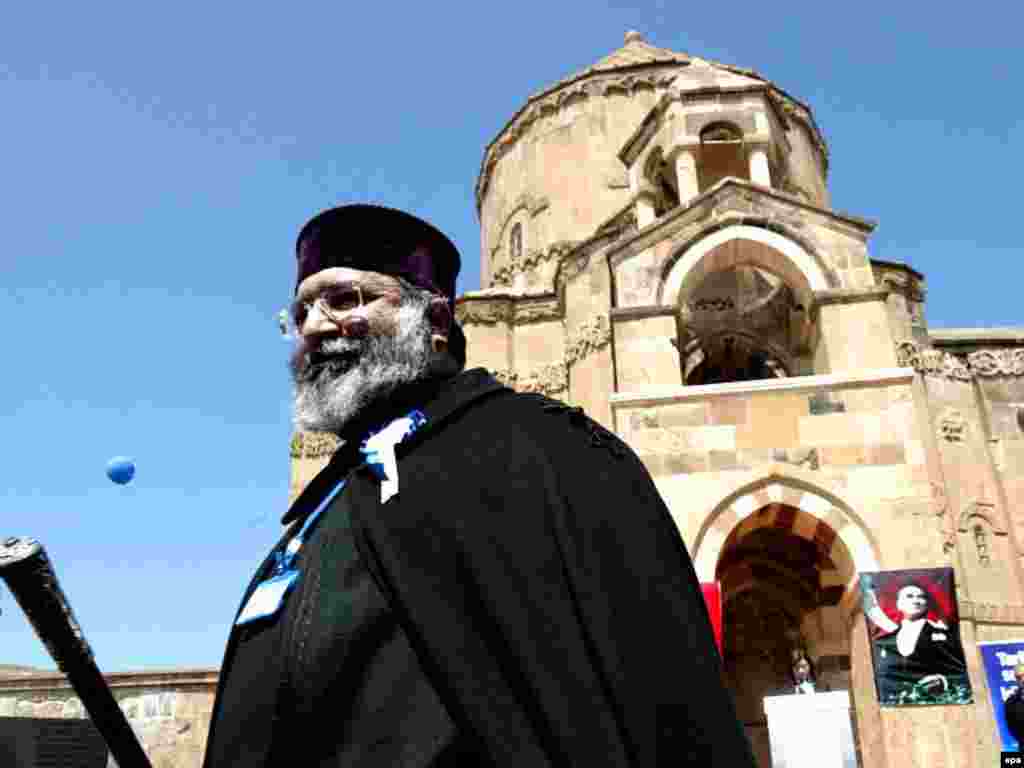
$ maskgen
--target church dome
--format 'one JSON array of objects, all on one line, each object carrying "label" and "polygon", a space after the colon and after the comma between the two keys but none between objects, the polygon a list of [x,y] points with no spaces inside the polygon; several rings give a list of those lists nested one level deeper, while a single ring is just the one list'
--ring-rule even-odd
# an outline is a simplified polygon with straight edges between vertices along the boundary
[{"label": "church dome", "polygon": [[675,94],[721,92],[731,99],[744,92],[760,91],[776,105],[781,121],[803,125],[798,138],[817,159],[809,160],[810,174],[823,177],[826,164],[825,145],[807,108],[755,73],[649,44],[639,32],[629,31],[622,45],[590,66],[548,86],[529,97],[485,149],[475,191],[481,226],[481,288],[486,288],[520,259],[535,263],[550,248],[587,239],[631,200],[629,176],[619,153],[663,98]]},{"label": "church dome", "polygon": [[[530,96],[527,101],[502,128],[497,135],[486,147],[476,187],[478,212],[489,180],[490,170],[504,142],[518,138],[518,132],[535,119],[531,112],[531,107],[538,107],[548,96],[558,98],[558,93],[581,85],[581,81],[598,76],[640,70],[676,67],[690,63],[691,59],[689,55],[654,46],[645,41],[639,32],[632,30],[626,32],[623,45],[590,66],[541,89]],[[562,98],[570,98],[567,92]]]}]

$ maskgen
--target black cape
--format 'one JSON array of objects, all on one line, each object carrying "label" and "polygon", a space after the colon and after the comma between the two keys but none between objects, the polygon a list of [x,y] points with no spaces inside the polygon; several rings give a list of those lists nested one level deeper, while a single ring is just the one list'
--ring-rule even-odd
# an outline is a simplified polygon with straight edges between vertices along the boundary
[{"label": "black cape", "polygon": [[923,678],[933,674],[941,674],[946,677],[949,685],[969,685],[967,669],[957,625],[938,626],[926,620],[913,650],[909,656],[903,656],[899,651],[897,642],[898,630],[876,639],[873,644],[876,679],[880,701],[884,703],[891,703],[897,701],[901,692],[909,690]]},{"label": "black cape", "polygon": [[[427,424],[397,447],[400,493],[381,505],[379,483],[355,452],[343,448],[303,493],[283,520],[296,527],[340,476],[349,482],[325,513],[301,563],[302,579],[280,618],[268,626],[233,629],[225,655],[207,746],[206,768],[240,765],[459,766],[541,767],[548,766],[756,766],[726,688],[701,590],[678,530],[644,466],[626,445],[580,412],[543,396],[513,393],[478,368],[438,385],[423,402]],[[269,555],[245,595],[267,571]]]}]

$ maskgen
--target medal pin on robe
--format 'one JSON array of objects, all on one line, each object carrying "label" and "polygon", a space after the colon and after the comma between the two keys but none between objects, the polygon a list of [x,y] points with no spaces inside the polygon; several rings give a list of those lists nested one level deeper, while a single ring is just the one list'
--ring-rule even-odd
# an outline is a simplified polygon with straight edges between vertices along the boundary
[{"label": "medal pin on robe", "polygon": [[360,449],[367,459],[368,464],[381,482],[381,504],[385,503],[399,491],[399,484],[395,446],[415,431],[426,422],[425,416],[417,409],[406,416],[396,419],[364,441]]}]

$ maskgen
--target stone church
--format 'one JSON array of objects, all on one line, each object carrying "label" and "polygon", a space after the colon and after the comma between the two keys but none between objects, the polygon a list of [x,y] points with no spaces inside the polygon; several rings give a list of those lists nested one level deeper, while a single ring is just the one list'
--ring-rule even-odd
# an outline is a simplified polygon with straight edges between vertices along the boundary
[{"label": "stone church", "polygon": [[[830,152],[808,104],[753,71],[655,47],[631,31],[618,51],[529,97],[486,148],[476,184],[482,288],[459,297],[456,314],[468,338],[468,367],[485,366],[515,390],[541,392],[579,407],[625,440],[644,460],[675,519],[702,582],[720,582],[724,606],[724,668],[742,720],[763,768],[772,765],[762,698],[786,686],[792,650],[802,649],[814,660],[820,682],[850,693],[858,759],[863,768],[992,766],[1000,749],[977,642],[1024,638],[1024,512],[1024,451],[1024,329],[929,329],[924,321],[925,277],[910,265],[871,258],[872,221],[831,207],[827,181]],[[955,571],[963,641],[975,704],[882,709],[877,703],[867,631],[860,607],[859,572],[949,566]],[[150,702],[173,731],[175,705],[194,723],[186,752],[168,747],[166,766],[198,766],[216,670],[183,672],[178,698]],[[296,435],[291,444],[293,498],[325,463],[334,443],[326,435]],[[0,714],[22,711],[18,695],[45,706],[38,684],[0,680]],[[118,680],[138,703],[177,687],[152,676],[150,688]]]}]

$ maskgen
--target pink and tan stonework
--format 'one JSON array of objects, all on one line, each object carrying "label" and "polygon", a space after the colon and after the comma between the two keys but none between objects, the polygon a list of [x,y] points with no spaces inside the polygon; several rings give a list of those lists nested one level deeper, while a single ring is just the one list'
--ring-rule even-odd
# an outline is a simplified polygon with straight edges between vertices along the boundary
[{"label": "pink and tan stonework", "polygon": [[[580,406],[630,444],[646,463],[677,524],[702,580],[721,580],[725,594],[726,671],[761,763],[769,766],[760,697],[782,686],[776,653],[788,643],[806,647],[832,686],[851,690],[860,758],[864,766],[989,766],[998,748],[976,641],[1024,635],[1023,548],[1024,460],[1024,329],[933,330],[924,324],[925,277],[908,265],[874,260],[868,246],[875,223],[831,208],[826,182],[828,152],[808,107],[755,73],[652,47],[631,33],[623,47],[588,70],[533,97],[488,147],[477,188],[481,228],[483,289],[461,296],[456,310],[469,342],[469,365],[484,365],[517,390],[540,391]],[[856,581],[861,571],[953,566],[976,703],[972,706],[891,710],[878,707]],[[746,362],[734,366],[727,358],[741,348]]]},{"label": "pink and tan stonework", "polygon": [[[206,744],[218,674],[217,669],[182,669],[163,672],[129,672],[106,675],[107,681],[154,768],[200,768]],[[87,718],[88,714],[62,674],[54,672],[8,673],[0,675],[0,717],[63,718]]]}]

